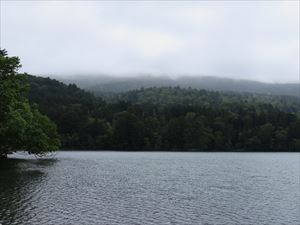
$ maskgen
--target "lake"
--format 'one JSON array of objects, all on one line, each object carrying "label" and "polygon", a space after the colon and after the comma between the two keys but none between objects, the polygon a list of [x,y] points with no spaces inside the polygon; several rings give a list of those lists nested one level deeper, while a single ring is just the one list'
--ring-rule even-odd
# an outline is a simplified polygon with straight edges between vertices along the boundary
[{"label": "lake", "polygon": [[5,162],[0,162],[0,222],[4,225],[11,225],[20,224],[24,225],[77,224],[84,225],[103,224],[112,225],[116,224],[127,225],[193,224],[213,225],[222,224],[300,224],[300,183],[299,179],[300,153],[204,153],[130,152],[60,152],[50,158],[39,160],[24,155],[14,155],[12,160]]}]

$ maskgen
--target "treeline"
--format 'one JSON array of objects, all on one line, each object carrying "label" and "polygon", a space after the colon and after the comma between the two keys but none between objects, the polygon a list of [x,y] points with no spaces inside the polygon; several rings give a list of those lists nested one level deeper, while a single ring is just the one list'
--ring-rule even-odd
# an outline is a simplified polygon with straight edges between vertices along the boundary
[{"label": "treeline", "polygon": [[202,90],[191,88],[182,88],[178,86],[176,87],[157,87],[144,89],[144,88],[139,89],[122,93],[108,94],[103,93],[102,97],[110,102],[116,102],[123,101],[135,104],[151,104],[167,106],[168,105],[199,105],[212,107],[217,106],[223,106],[242,103],[244,104],[256,106],[258,104],[269,104],[283,111],[293,113],[300,115],[300,98],[293,96],[247,93],[226,92]]},{"label": "treeline", "polygon": [[85,74],[66,78],[60,76],[59,81],[61,79],[67,83],[76,83],[79,87],[93,91],[96,95],[100,95],[104,93],[117,93],[130,91],[142,88],[161,87],[174,87],[179,86],[182,88],[186,88],[193,87],[191,88],[219,91],[230,91],[242,93],[243,92],[267,94],[278,95],[299,96],[299,86],[298,82],[290,83],[266,83],[255,81],[239,79],[234,79],[210,76],[189,76],[187,75],[178,77],[173,79],[166,75],[156,76],[149,74],[142,74],[134,76],[120,77],[116,76],[100,75],[97,76]]},{"label": "treeline", "polygon": [[112,96],[106,101],[80,89],[74,84],[66,85],[58,81],[47,78],[28,76],[28,80],[30,84],[29,100],[33,103],[37,103],[41,112],[45,114],[56,123],[59,132],[61,136],[63,149],[136,150],[220,150],[224,151],[233,150],[267,150],[300,151],[300,134],[299,103],[298,98],[288,97],[274,97],[267,95],[227,93],[190,89],[184,89],[176,87],[142,89]]}]

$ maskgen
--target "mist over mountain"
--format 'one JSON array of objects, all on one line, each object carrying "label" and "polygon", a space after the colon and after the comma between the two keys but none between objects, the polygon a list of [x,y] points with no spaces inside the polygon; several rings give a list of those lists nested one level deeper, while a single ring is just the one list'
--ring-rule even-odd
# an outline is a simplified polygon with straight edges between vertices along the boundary
[{"label": "mist over mountain", "polygon": [[27,75],[29,90],[28,99],[31,104],[36,104],[40,111],[51,119],[57,126],[63,149],[118,150],[180,150],[184,151],[213,150],[217,149],[222,151],[233,150],[258,150],[271,151],[287,150],[291,151],[299,150],[300,142],[300,103],[296,97],[259,94],[211,91],[176,87],[145,88],[121,93],[111,93],[110,98],[96,97],[92,94],[79,88],[74,84],[67,85],[54,79],[31,76]]},{"label": "mist over mountain", "polygon": [[97,95],[100,95],[104,93],[117,93],[129,91],[142,88],[157,87],[173,87],[178,86],[184,88],[192,87],[191,88],[211,90],[222,91],[244,92],[277,95],[299,96],[299,83],[266,83],[257,81],[240,79],[224,78],[213,76],[183,76],[176,78],[171,78],[167,76],[154,76],[150,75],[146,76],[126,77],[117,77],[115,76],[111,77],[103,75],[101,76],[77,76],[66,78],[61,78],[57,76],[58,79],[66,83],[74,83],[84,89],[91,91]]}]

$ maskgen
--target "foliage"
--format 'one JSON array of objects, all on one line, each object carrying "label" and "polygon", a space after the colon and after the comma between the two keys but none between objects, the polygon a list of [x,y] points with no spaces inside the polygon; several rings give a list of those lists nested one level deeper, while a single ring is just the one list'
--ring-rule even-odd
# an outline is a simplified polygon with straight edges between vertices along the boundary
[{"label": "foliage", "polygon": [[58,81],[40,77],[28,76],[31,88],[29,94],[30,101],[38,105],[40,110],[56,123],[61,136],[64,149],[94,149],[135,150],[213,150],[226,151],[230,150],[299,151],[300,130],[299,109],[299,99],[294,97],[244,93],[221,92],[174,87],[148,88],[113,95],[106,101],[82,90],[73,84],[66,85]]},{"label": "foliage", "polygon": [[0,157],[5,157],[9,154],[18,150],[28,151],[29,153],[42,154],[51,151],[57,150],[60,144],[60,141],[54,124],[45,116],[41,115],[36,107],[31,107],[28,102],[25,96],[28,87],[24,84],[25,78],[23,75],[17,74],[17,69],[21,67],[18,57],[8,57],[5,50],[0,50]]},{"label": "foliage", "polygon": [[216,91],[201,90],[190,88],[182,88],[178,87],[157,87],[144,89],[140,89],[118,94],[111,95],[107,100],[111,102],[125,101],[134,104],[143,104],[168,105],[200,105],[214,107],[212,106],[232,107],[237,104],[244,103],[248,105],[266,104],[270,104],[281,110],[288,112],[297,113],[300,115],[300,99],[293,96],[275,95],[251,93],[222,92]]}]

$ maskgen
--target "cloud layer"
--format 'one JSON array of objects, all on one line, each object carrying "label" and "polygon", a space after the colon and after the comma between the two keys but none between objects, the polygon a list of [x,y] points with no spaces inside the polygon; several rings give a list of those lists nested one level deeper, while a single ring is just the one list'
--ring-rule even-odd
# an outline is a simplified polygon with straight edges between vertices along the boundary
[{"label": "cloud layer", "polygon": [[294,82],[299,80],[299,1],[282,2],[278,1],[270,2],[219,1],[207,2],[106,2],[98,1],[80,2],[23,1],[1,2],[1,46],[7,49],[11,54],[20,56],[23,66],[22,70],[30,73],[48,75],[53,74],[66,76],[72,74],[115,74],[124,75],[141,73],[180,75],[211,75],[276,82]]}]

